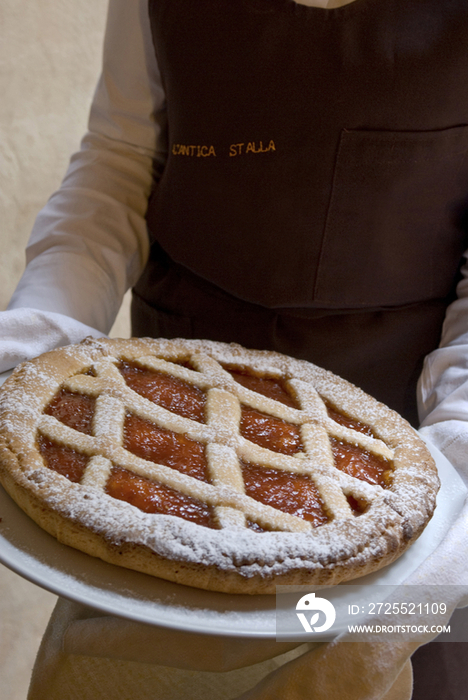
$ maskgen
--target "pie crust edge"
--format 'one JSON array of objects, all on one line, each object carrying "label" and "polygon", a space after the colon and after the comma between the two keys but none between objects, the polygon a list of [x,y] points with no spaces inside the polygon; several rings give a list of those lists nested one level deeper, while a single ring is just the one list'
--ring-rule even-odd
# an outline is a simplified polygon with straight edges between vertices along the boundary
[{"label": "pie crust edge", "polygon": [[[436,467],[428,450],[413,428],[397,414],[344,380],[311,364],[266,351],[248,351],[238,346],[205,341],[135,339],[127,340],[89,340],[71,348],[60,348],[21,365],[5,383],[0,400],[0,481],[8,493],[35,522],[61,542],[111,563],[198,588],[233,593],[275,593],[276,585],[331,585],[366,575],[394,561],[417,539],[432,515],[438,486]],[[344,410],[352,413],[373,413],[372,427],[385,442],[395,448],[395,483],[374,506],[373,537],[356,540],[359,529],[342,523],[335,529],[334,536],[344,535],[346,542],[341,552],[321,556],[305,551],[296,563],[282,566],[260,553],[257,561],[241,561],[230,553],[231,559],[225,566],[164,556],[146,544],[137,532],[133,539],[121,539],[85,516],[85,524],[78,512],[96,504],[86,490],[44,467],[39,452],[24,437],[24,431],[14,429],[15,424],[28,424],[25,415],[43,409],[55,394],[63,378],[83,369],[83,364],[92,363],[110,354],[128,357],[155,352],[160,346],[218,353],[228,350],[241,359],[264,358],[271,364],[287,365],[304,376],[312,374],[322,385],[322,391],[346,396]],[[66,498],[50,498],[50,484],[57,479],[61,482],[58,491],[74,492],[78,504],[73,513],[67,512]],[[35,394],[31,405],[18,407],[19,396],[24,396],[24,385],[31,383],[31,371],[35,378]],[[278,533],[248,533],[248,537],[273,539]],[[180,528],[168,528],[168,534],[177,539]],[[155,516],[170,524],[175,520],[172,516]],[[314,543],[319,528],[311,533],[310,546]],[[29,420],[35,435],[35,418]],[[366,515],[355,518],[363,523]],[[129,506],[118,502],[118,508]],[[189,524],[189,529],[200,526]]]}]

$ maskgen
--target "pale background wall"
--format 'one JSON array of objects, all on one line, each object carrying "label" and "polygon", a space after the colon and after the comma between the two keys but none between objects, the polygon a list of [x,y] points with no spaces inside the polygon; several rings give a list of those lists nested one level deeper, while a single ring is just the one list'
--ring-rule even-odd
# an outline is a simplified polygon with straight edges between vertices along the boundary
[{"label": "pale background wall", "polygon": [[[88,110],[100,69],[103,34],[108,0],[0,0],[0,240],[2,253],[0,257],[0,309],[5,309],[24,267],[24,249],[36,214],[60,183],[72,152],[77,149],[86,127]],[[111,335],[129,335],[128,297]]]},{"label": "pale background wall", "polygon": [[[107,0],[0,0],[0,310],[5,308],[23,269],[25,245],[36,214],[55,188],[59,186],[71,153],[78,148],[81,137],[86,127],[87,114],[99,71]],[[25,581],[0,565],[0,694],[3,700],[25,700],[31,668],[40,639],[55,600],[54,596]],[[128,300],[111,334],[125,336],[129,333]]]}]

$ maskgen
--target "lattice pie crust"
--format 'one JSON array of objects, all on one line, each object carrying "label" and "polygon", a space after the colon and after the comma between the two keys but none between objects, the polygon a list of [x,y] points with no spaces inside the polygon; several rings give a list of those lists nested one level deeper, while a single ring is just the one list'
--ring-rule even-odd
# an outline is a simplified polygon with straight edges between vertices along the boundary
[{"label": "lattice pie crust", "polygon": [[[38,524],[60,541],[105,561],[191,586],[233,593],[274,593],[277,584],[334,584],[370,573],[396,559],[419,536],[432,515],[439,483],[433,460],[414,430],[397,414],[343,380],[311,364],[274,353],[245,350],[239,346],[203,341],[135,339],[131,340],[88,340],[79,345],[62,348],[20,365],[4,385],[0,398],[0,481],[10,495]],[[198,445],[206,461],[206,477],[200,477],[138,455],[125,448],[125,426],[128,415]],[[205,399],[204,418],[194,420],[155,403],[129,387],[121,370],[123,362],[135,370],[169,375],[200,390]],[[161,512],[146,512],[109,490],[111,474],[125,475],[137,484],[160,484],[169,493],[201,508],[209,517],[208,524]],[[245,468],[254,466],[254,474],[274,475],[272,488],[281,491],[284,475],[310,485],[321,509],[321,519],[307,516],[307,502],[279,509],[271,502],[269,486],[263,499],[244,485]],[[252,410],[292,427],[300,437],[300,446],[294,454],[285,454],[253,442],[240,431],[241,411]],[[387,466],[381,483],[370,483],[337,468],[331,443],[353,445],[375,457]],[[63,391],[84,397],[94,405],[90,434],[63,423],[47,407]],[[83,465],[80,479],[73,481],[47,465],[43,444],[77,452]],[[278,383],[291,398],[290,405],[246,387],[233,377],[232,371]],[[359,423],[370,427],[366,434],[359,429]],[[347,418],[337,423],[338,413]]]}]

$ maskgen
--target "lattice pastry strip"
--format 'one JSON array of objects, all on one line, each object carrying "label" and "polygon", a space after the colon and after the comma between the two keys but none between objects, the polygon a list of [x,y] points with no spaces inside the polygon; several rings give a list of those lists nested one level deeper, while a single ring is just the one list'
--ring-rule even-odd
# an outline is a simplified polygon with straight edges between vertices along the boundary
[{"label": "lattice pastry strip", "polygon": [[[77,375],[65,383],[65,388],[97,398],[94,422],[94,435],[121,446],[125,411],[130,411],[139,417],[200,442],[235,446],[239,457],[246,461],[310,477],[318,489],[330,517],[343,517],[351,515],[351,507],[339,486],[329,441],[329,435],[350,440],[359,446],[386,457],[394,454],[374,438],[338,425],[328,417],[325,407],[316,390],[299,380],[291,384],[302,409],[294,409],[239,385],[220,364],[208,356],[200,355],[193,360],[199,368],[199,372],[155,358],[139,358],[138,364],[141,368],[165,372],[208,391],[206,425],[176,415],[138,395],[126,385],[120,372],[112,362],[95,363],[92,375]],[[241,399],[247,405],[284,420],[289,419],[300,425],[306,459],[294,460],[251,443],[239,435],[240,405]],[[184,494],[213,505],[212,499],[201,491],[197,480],[185,481],[176,474],[166,472],[167,468],[160,464],[165,476],[151,468],[144,470],[140,463],[131,469],[141,477],[161,479],[165,486],[178,489]],[[232,456],[230,475],[212,458],[213,452],[208,450],[208,467],[215,486],[233,488],[232,477],[236,475],[235,490],[244,494],[241,469]],[[245,514],[223,505],[217,505],[216,514],[220,525],[246,525]],[[262,525],[284,529],[290,527],[294,530],[306,529],[306,525],[293,522],[290,517],[276,516],[270,521],[263,515]],[[362,499],[362,490],[358,482],[357,493],[347,485],[347,495],[355,495]],[[114,461],[128,468],[128,459],[114,456]],[[42,430],[47,437],[53,437],[43,423]],[[373,501],[373,493],[367,489],[367,498]],[[78,449],[72,438],[68,436],[69,444]],[[106,449],[100,444],[95,450]],[[208,376],[200,375],[202,369]],[[228,391],[216,387],[228,387]],[[321,465],[320,473],[316,465]]]},{"label": "lattice pastry strip", "polygon": [[86,467],[81,480],[81,485],[104,492],[112,469],[112,462],[101,455],[96,455],[91,457]]},{"label": "lattice pastry strip", "polygon": [[[207,463],[212,482],[215,487],[225,486],[244,495],[245,491],[241,468],[235,450],[225,445],[213,443],[207,445],[206,450]],[[206,411],[208,424],[228,434],[235,434],[239,431],[240,413],[240,406],[238,401],[229,393],[212,388],[208,393]],[[244,513],[236,509],[219,505],[216,509],[216,516],[220,527],[246,527],[246,518]]]},{"label": "lattice pastry strip", "polygon": [[315,483],[323,500],[327,503],[330,514],[334,517],[345,517],[350,515],[351,508],[340,487],[338,479],[334,478],[336,470],[334,464],[334,460],[326,429],[322,426],[317,424],[304,424],[301,431],[305,452],[312,465]]},{"label": "lattice pastry strip", "polygon": [[[113,562],[115,556],[107,543],[113,540],[105,514],[114,502],[117,511],[125,515],[117,541],[132,542],[132,557],[116,557],[116,562],[187,583],[193,583],[178,567],[178,560],[201,587],[238,592],[273,592],[274,582],[332,582],[363,574],[395,558],[422,529],[421,514],[432,512],[436,481],[428,453],[403,420],[349,384],[310,364],[272,353],[262,353],[211,342],[134,340],[130,341],[93,341],[77,347],[76,352],[58,351],[27,365],[11,383],[13,402],[3,394],[2,407],[19,425],[33,410],[14,412],[18,391],[24,389],[25,378],[34,375],[35,387],[43,385],[31,434],[87,457],[80,483],[69,483],[50,469],[39,472],[43,463],[34,443],[13,459],[14,465],[29,451],[32,468],[1,470],[2,480],[12,494],[18,481],[34,500],[37,489],[43,494],[45,482],[54,484],[47,501],[52,520],[69,518],[70,533],[75,532],[70,507],[63,500],[69,492],[82,504],[75,511],[86,514],[86,526],[94,543],[84,549]],[[108,485],[116,469],[191,498],[214,510],[215,530],[169,516],[142,512],[108,495]],[[127,423],[132,418],[203,446],[206,463],[206,479],[133,452],[126,437]],[[305,479],[317,492],[327,517],[315,528],[300,511],[288,511],[266,499],[264,503],[246,483],[247,473],[255,473],[257,478]],[[194,387],[204,399],[204,418],[175,411],[159,399],[151,400],[133,389],[122,368],[127,363],[133,372],[167,377]],[[368,483],[337,468],[336,451],[342,443],[394,464],[392,480],[384,486]],[[90,430],[74,429],[44,410],[59,391],[83,397],[94,407]],[[255,437],[245,426],[246,419],[286,428],[284,445]],[[0,447],[4,462],[10,464],[10,428],[0,424]],[[424,484],[417,511],[413,510],[415,490]],[[345,420],[329,410],[329,404],[339,412],[345,406]],[[373,428],[365,434],[357,425],[361,422]],[[58,356],[63,365],[58,372],[53,363]],[[28,511],[37,519],[38,508],[31,505]],[[249,529],[252,524],[264,530],[262,535]],[[277,389],[263,390],[270,381]],[[184,546],[189,532],[192,545]],[[49,521],[42,526],[55,531]]]},{"label": "lattice pastry strip", "polygon": [[[211,444],[207,446],[207,459],[210,474],[213,485],[218,487],[224,485],[233,490],[243,494],[245,492],[243,480],[238,458],[236,452],[231,448],[223,445],[215,444]],[[216,516],[220,527],[246,527],[246,518],[244,513],[234,508],[226,506],[216,506]]]}]

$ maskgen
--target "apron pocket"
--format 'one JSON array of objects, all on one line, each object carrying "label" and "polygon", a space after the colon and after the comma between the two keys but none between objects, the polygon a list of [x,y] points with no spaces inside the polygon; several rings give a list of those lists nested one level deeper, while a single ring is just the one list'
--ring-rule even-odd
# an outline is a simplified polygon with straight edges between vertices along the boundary
[{"label": "apron pocket", "polygon": [[465,235],[458,220],[460,207],[468,192],[468,184],[466,156],[468,149],[468,126],[462,126],[438,131],[410,132],[343,130],[338,150],[331,196],[315,283],[314,300],[326,306],[349,308],[406,304],[426,299],[446,296],[451,290],[465,245]]}]

